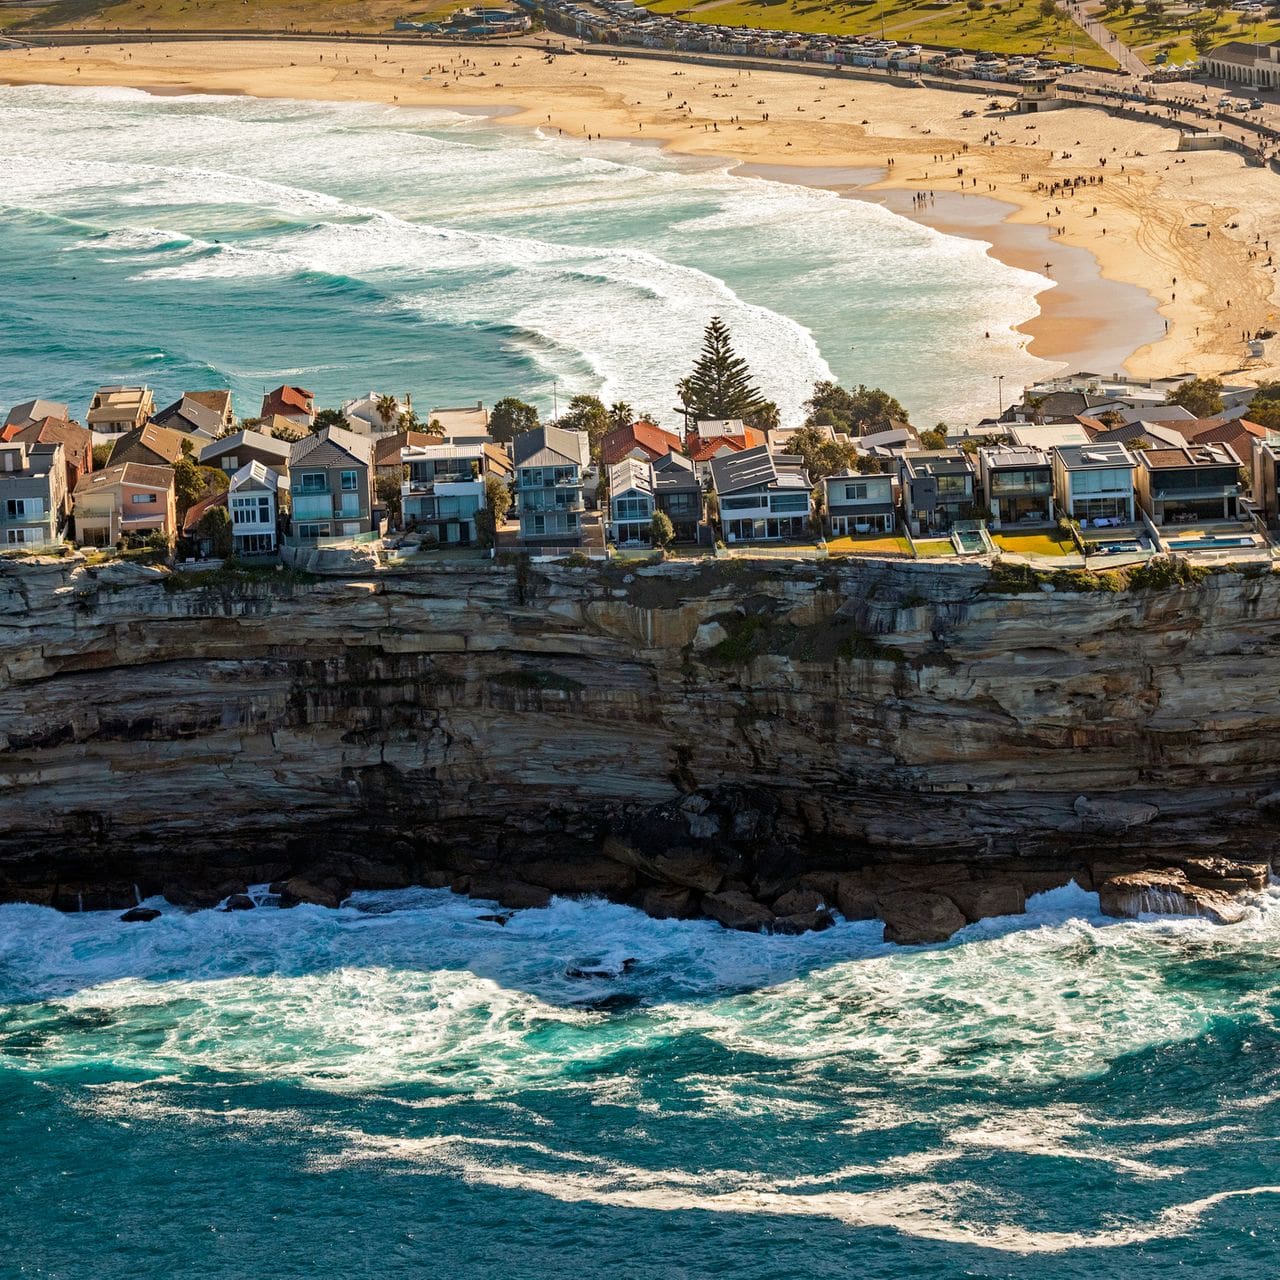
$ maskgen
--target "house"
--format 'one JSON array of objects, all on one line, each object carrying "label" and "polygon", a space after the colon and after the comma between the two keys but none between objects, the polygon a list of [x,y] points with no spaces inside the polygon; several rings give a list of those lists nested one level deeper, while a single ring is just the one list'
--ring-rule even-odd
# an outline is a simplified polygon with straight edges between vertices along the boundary
[{"label": "house", "polygon": [[231,522],[234,554],[240,557],[274,555],[278,552],[279,492],[288,486],[289,480],[259,460],[249,460],[232,475],[226,495]]},{"label": "house", "polygon": [[1138,452],[1134,481],[1137,500],[1154,525],[1200,521],[1234,521],[1240,519],[1239,501],[1243,491],[1240,459],[1230,446],[1222,443],[1195,443],[1173,448],[1154,448]]},{"label": "house", "polygon": [[0,440],[25,442],[30,445],[60,443],[63,448],[64,463],[67,472],[66,487],[68,497],[73,492],[80,477],[93,469],[93,441],[91,431],[77,424],[49,417],[22,427],[12,426],[0,430]]},{"label": "house", "polygon": [[371,439],[375,476],[375,491],[378,482],[384,479],[393,479],[398,486],[405,477],[402,453],[406,448],[436,445],[444,443],[439,436],[433,436],[420,431],[403,430],[379,435]]},{"label": "house", "polygon": [[666,514],[672,523],[675,542],[695,542],[700,540],[700,532],[703,516],[703,492],[693,462],[679,453],[671,452],[652,462],[655,508]]},{"label": "house", "polygon": [[486,505],[485,476],[490,467],[485,444],[456,445],[442,444],[438,437],[427,437],[427,444],[408,444],[401,450],[401,469],[404,477],[401,486],[402,519],[406,528],[416,528],[433,534],[442,545],[470,545],[477,540],[476,514]]},{"label": "house", "polygon": [[195,547],[200,556],[210,556],[214,550],[211,539],[202,536],[199,531],[200,522],[209,510],[220,507],[225,509],[228,505],[228,494],[226,490],[208,495],[191,505],[180,519],[180,534],[188,547]]},{"label": "house", "polygon": [[97,435],[114,435],[138,429],[148,421],[155,408],[153,393],[146,386],[103,386],[95,393],[90,404],[86,425]]},{"label": "house", "polygon": [[1280,434],[1273,434],[1264,440],[1255,439],[1252,448],[1252,499],[1259,515],[1269,527],[1275,527],[1280,521]]},{"label": "house", "polygon": [[489,440],[489,415],[482,402],[477,401],[475,405],[456,407],[436,407],[431,409],[426,420],[428,425],[437,424],[446,443],[456,444],[469,443],[475,440]]},{"label": "house", "polygon": [[696,475],[703,487],[709,485],[711,478],[711,462],[717,458],[723,458],[745,451],[749,446],[744,437],[723,436],[700,440],[692,434],[686,438],[686,454],[694,466]]},{"label": "house", "polygon": [[235,424],[232,396],[230,389],[216,389],[212,390],[188,391],[184,393],[184,399],[198,404],[216,414],[221,425],[217,434],[230,430]]},{"label": "house", "polygon": [[1280,89],[1280,41],[1262,44],[1251,41],[1231,41],[1217,46],[1202,56],[1203,71],[1207,76],[1255,89]]},{"label": "house", "polygon": [[1153,447],[1177,447],[1185,441],[1185,436],[1179,432],[1184,423],[1136,420],[1130,423],[1112,427],[1102,424],[1100,429],[1093,434],[1092,439],[1094,443],[1119,443],[1135,449]]},{"label": "house", "polygon": [[244,429],[205,445],[200,451],[199,460],[201,466],[218,468],[232,475],[249,462],[258,462],[277,471],[287,471],[292,450],[291,442],[274,438],[256,430]]},{"label": "house", "polygon": [[610,536],[617,545],[649,545],[651,541],[651,524],[655,509],[653,467],[651,461],[627,457],[609,467],[608,474],[610,509]]},{"label": "house", "polygon": [[1059,510],[1084,525],[1091,523],[1098,527],[1133,523],[1135,517],[1134,470],[1137,464],[1134,455],[1120,443],[1099,444],[1091,443],[1087,445],[1068,445],[1057,448],[1053,453],[1054,495]]},{"label": "house", "polygon": [[988,507],[991,526],[998,529],[1022,525],[1052,523],[1055,518],[1053,495],[1053,468],[1050,456],[1041,450],[1024,446],[1005,445],[978,449],[980,483]]},{"label": "house", "polygon": [[350,430],[366,435],[392,433],[397,430],[400,417],[406,407],[395,396],[389,397],[389,418],[384,418],[378,404],[385,397],[371,390],[366,396],[344,402],[341,410]]},{"label": "house", "polygon": [[1177,427],[1187,443],[1200,444],[1220,443],[1229,445],[1241,461],[1251,460],[1254,439],[1266,439],[1269,433],[1266,428],[1243,417],[1220,417],[1210,419],[1194,419],[1186,423],[1178,423]]},{"label": "house", "polygon": [[899,459],[901,489],[905,516],[913,534],[923,530],[946,530],[976,503],[976,471],[970,455],[959,449],[903,453]]},{"label": "house", "polygon": [[894,477],[890,474],[858,474],[846,471],[823,480],[828,532],[835,536],[842,536],[874,532],[891,533],[896,527],[896,506],[894,496]]},{"label": "house", "polygon": [[263,395],[260,417],[265,420],[278,416],[297,426],[310,427],[315,417],[315,398],[313,393],[303,388],[287,385],[283,385]]},{"label": "house", "polygon": [[680,438],[650,422],[642,420],[611,430],[601,439],[601,463],[608,469],[627,458],[653,462],[671,452],[680,452],[682,448]]},{"label": "house", "polygon": [[289,463],[291,499],[291,536],[298,540],[307,541],[325,537],[349,537],[373,531],[373,454],[370,439],[336,427],[327,427],[294,443],[291,448]]},{"label": "house", "polygon": [[218,412],[185,393],[182,398],[153,414],[151,418],[152,424],[186,434],[200,437],[202,441],[209,441],[217,438],[225,429],[226,424]]},{"label": "house", "polygon": [[1066,445],[1088,445],[1093,435],[1078,422],[1050,424],[1016,424],[1010,428],[1010,439],[1013,444],[1040,449],[1047,452]]},{"label": "house", "polygon": [[762,541],[803,538],[808,535],[811,504],[811,484],[800,455],[771,454],[766,444],[711,460],[712,488],[717,496],[720,522],[726,542]]},{"label": "house", "polygon": [[130,462],[96,471],[82,477],[72,497],[77,545],[111,546],[132,535],[144,535],[160,530],[172,540],[177,530],[173,468]]},{"label": "house", "polygon": [[63,445],[59,441],[30,443],[16,440],[0,443],[0,547],[58,544],[62,539],[69,509],[66,466]]},{"label": "house", "polygon": [[108,465],[114,466],[126,463],[138,463],[150,466],[171,466],[176,464],[189,449],[193,458],[200,445],[189,436],[180,431],[148,423],[121,436],[115,441]]},{"label": "house", "polygon": [[1121,408],[1112,410],[1120,420],[1120,425],[1128,425],[1132,423],[1147,422],[1174,423],[1194,420],[1194,415],[1182,406],[1175,404],[1148,404],[1132,408]]},{"label": "house", "polygon": [[[917,430],[908,424],[900,427],[869,433],[855,438],[851,441],[860,454],[883,457],[921,448],[921,442]],[[1004,431],[1004,427],[996,430]]]},{"label": "house", "polygon": [[33,399],[13,407],[8,414],[3,425],[5,430],[12,428],[20,429],[46,419],[68,421],[69,407],[65,404],[42,399]]},{"label": "house", "polygon": [[590,447],[586,433],[549,426],[543,426],[521,434],[512,442],[516,481],[516,504],[521,541],[551,545],[577,545],[581,540],[581,515],[585,507],[584,494],[585,477],[590,464]]}]

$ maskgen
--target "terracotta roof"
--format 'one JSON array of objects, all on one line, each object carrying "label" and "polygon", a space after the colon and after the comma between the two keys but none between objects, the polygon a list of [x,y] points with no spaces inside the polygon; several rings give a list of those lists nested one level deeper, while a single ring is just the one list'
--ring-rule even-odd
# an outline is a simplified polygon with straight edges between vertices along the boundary
[{"label": "terracotta roof", "polygon": [[45,418],[40,421],[21,429],[10,428],[4,436],[5,440],[18,440],[30,443],[61,443],[73,464],[86,470],[92,466],[92,432],[77,424],[53,418]]},{"label": "terracotta roof", "polygon": [[617,464],[637,447],[641,448],[652,461],[671,452],[681,451],[681,443],[678,437],[662,429],[653,423],[641,420],[615,429],[604,436],[600,446],[603,465],[610,466]]},{"label": "terracotta roof", "polygon": [[141,427],[127,433],[118,439],[113,448],[109,465],[124,462],[143,461],[131,455],[141,452],[149,453],[169,463],[174,463],[183,456],[183,445],[189,438],[188,434],[148,422]]},{"label": "terracotta roof", "polygon": [[386,467],[400,464],[400,451],[406,447],[416,447],[440,443],[441,437],[421,432],[407,430],[375,437],[373,441],[373,459],[375,467]]},{"label": "terracotta roof", "polygon": [[1253,439],[1266,439],[1269,433],[1266,428],[1243,418],[1231,420],[1214,419],[1206,424],[1204,420],[1175,424],[1180,428],[1192,428],[1199,425],[1201,429],[1184,432],[1186,438],[1195,443],[1225,443],[1231,445],[1239,454],[1241,444],[1248,453]]},{"label": "terracotta roof", "polygon": [[182,530],[184,534],[193,533],[201,517],[210,509],[220,506],[227,506],[228,500],[228,492],[224,490],[209,496],[198,501],[189,508],[182,520]]},{"label": "terracotta roof", "polygon": [[134,484],[143,487],[167,489],[172,487],[174,479],[173,468],[165,466],[153,466],[137,463],[126,463],[108,467],[102,470],[83,475],[76,486],[75,493],[80,494],[108,488],[120,483]]},{"label": "terracotta roof", "polygon": [[275,403],[305,412],[311,411],[314,394],[308,390],[295,386],[283,385],[267,393],[264,399],[264,404]]},{"label": "terracotta roof", "polygon": [[487,442],[483,447],[487,462],[485,469],[510,476],[514,469],[511,457],[503,446]]},{"label": "terracotta roof", "polygon": [[693,462],[703,462],[708,461],[715,457],[723,447],[727,447],[736,453],[749,448],[745,438],[741,436],[723,436],[695,442],[695,446],[688,455]]}]

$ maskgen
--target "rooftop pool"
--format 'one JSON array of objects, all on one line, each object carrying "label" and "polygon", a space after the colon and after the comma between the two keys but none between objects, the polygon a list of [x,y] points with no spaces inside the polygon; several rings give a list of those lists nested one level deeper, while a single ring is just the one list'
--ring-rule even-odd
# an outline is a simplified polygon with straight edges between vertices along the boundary
[{"label": "rooftop pool", "polygon": [[1214,548],[1253,547],[1258,545],[1257,539],[1252,535],[1234,536],[1224,536],[1205,535],[1197,537],[1167,540],[1171,549],[1197,549]]}]

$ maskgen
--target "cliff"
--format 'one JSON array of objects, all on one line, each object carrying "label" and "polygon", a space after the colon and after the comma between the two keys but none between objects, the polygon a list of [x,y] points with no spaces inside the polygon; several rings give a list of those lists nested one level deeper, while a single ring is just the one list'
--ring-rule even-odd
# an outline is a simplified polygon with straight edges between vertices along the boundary
[{"label": "cliff", "polygon": [[1280,575],[1224,573],[1175,589],[1076,592],[1044,586],[1010,595],[979,566],[853,561],[815,565],[729,561],[623,568],[440,563],[326,579],[291,573],[180,575],[120,563],[93,568],[76,558],[0,562],[0,896],[68,907],[131,905],[137,892],[205,903],[245,882],[293,879],[291,894],[327,901],[356,886],[438,883],[523,906],[554,892],[601,892],[663,914],[710,914],[731,924],[803,928],[822,923],[821,902],[888,920],[891,936],[944,936],[965,919],[1018,907],[1024,893],[1075,877],[1087,885],[1162,865],[1211,891],[1260,884],[1279,849],[1273,817],[1280,798]]}]

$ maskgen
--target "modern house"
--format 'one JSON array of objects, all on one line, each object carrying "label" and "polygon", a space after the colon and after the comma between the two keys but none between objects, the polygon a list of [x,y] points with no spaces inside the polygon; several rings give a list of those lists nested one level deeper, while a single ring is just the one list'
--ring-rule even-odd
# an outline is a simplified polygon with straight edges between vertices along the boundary
[{"label": "modern house", "polygon": [[55,544],[61,542],[69,508],[64,451],[60,442],[27,444],[24,440],[0,443],[0,547]]},{"label": "modern house", "polygon": [[1134,483],[1138,503],[1156,526],[1199,521],[1234,521],[1240,519],[1239,501],[1243,491],[1240,459],[1229,445],[1218,443],[1184,445],[1178,448],[1152,448],[1138,453]]},{"label": "modern house", "polygon": [[651,541],[651,525],[655,509],[653,467],[651,461],[627,457],[608,468],[610,536],[618,546],[650,545]]},{"label": "modern house", "polygon": [[406,407],[395,397],[390,397],[389,418],[384,418],[379,408],[379,403],[383,397],[372,389],[366,396],[344,402],[341,411],[350,430],[364,435],[394,433],[398,428],[400,416]]},{"label": "modern house", "polygon": [[313,393],[303,388],[287,385],[283,385],[265,394],[262,401],[260,417],[265,420],[278,416],[298,426],[310,427],[315,417],[315,398]]},{"label": "modern house", "polygon": [[327,427],[294,443],[291,449],[289,464],[291,496],[291,535],[295,540],[308,541],[326,537],[351,537],[372,531],[373,484],[372,449],[369,439],[338,427]]},{"label": "modern house", "polygon": [[155,409],[153,393],[146,386],[103,386],[93,395],[87,417],[87,425],[91,431],[103,435],[114,435],[135,430],[141,427],[149,420]]},{"label": "modern house", "polygon": [[581,517],[585,507],[584,494],[585,476],[590,464],[590,446],[586,433],[549,426],[543,426],[521,434],[512,442],[516,481],[516,504],[522,542],[552,545],[576,545],[582,540]]},{"label": "modern house", "polygon": [[894,478],[892,474],[859,474],[845,472],[823,480],[828,532],[835,536],[892,532],[896,526],[896,506],[894,498]]},{"label": "modern house", "polygon": [[92,432],[78,424],[50,417],[20,427],[10,426],[0,430],[0,440],[25,442],[29,445],[58,443],[62,445],[66,476],[66,490],[69,498],[82,476],[93,469],[93,447]]},{"label": "modern house", "polygon": [[1084,525],[1091,523],[1096,527],[1130,524],[1135,518],[1134,470],[1137,464],[1134,455],[1119,443],[1095,444],[1069,445],[1055,449],[1053,456],[1055,501],[1060,511]]},{"label": "modern house", "polygon": [[174,466],[183,456],[188,448],[194,456],[199,450],[199,442],[181,431],[148,423],[121,436],[115,441],[109,461],[110,467],[131,462],[149,466]]},{"label": "modern house", "polygon": [[680,453],[681,441],[678,437],[645,420],[641,420],[612,430],[603,437],[601,443],[601,459],[603,467],[610,468],[628,457],[643,461],[654,461],[672,452]]},{"label": "modern house", "polygon": [[73,509],[77,544],[102,547],[113,545],[132,534],[165,533],[172,541],[177,531],[173,468],[163,466],[150,466],[138,463],[124,463],[82,476],[73,496]]},{"label": "modern house", "polygon": [[231,477],[226,497],[232,526],[233,550],[237,556],[275,555],[278,549],[279,493],[289,482],[262,462],[254,460],[246,463]]},{"label": "modern house", "polygon": [[1006,529],[1020,526],[1052,523],[1056,517],[1053,496],[1053,466],[1050,456],[1041,450],[1025,446],[1008,445],[978,449],[979,475],[992,529]]},{"label": "modern house", "polygon": [[654,500],[656,509],[666,514],[672,523],[675,542],[698,542],[703,518],[704,496],[693,462],[679,453],[671,452],[652,462]]},{"label": "modern house", "polygon": [[437,424],[446,443],[457,444],[471,443],[476,440],[489,440],[489,415],[482,401],[478,401],[473,405],[454,407],[433,407],[426,417],[427,425]]},{"label": "modern house", "polygon": [[292,451],[291,443],[267,435],[255,430],[243,429],[206,445],[199,453],[199,461],[202,466],[218,468],[232,475],[250,462],[257,462],[276,471],[287,471]]},{"label": "modern house", "polygon": [[220,413],[185,393],[181,399],[156,412],[151,418],[152,424],[198,437],[205,441],[213,440],[225,430],[226,425]]},{"label": "modern house", "polygon": [[4,424],[4,429],[25,427],[46,419],[68,421],[69,407],[65,404],[37,398],[14,406],[7,415]]},{"label": "modern house", "polygon": [[442,545],[470,545],[477,539],[476,515],[486,505],[485,478],[488,461],[485,444],[458,446],[439,443],[438,438],[427,437],[433,442],[423,445],[406,445],[400,453],[404,478],[401,485],[402,518],[406,528],[415,528],[433,534]]},{"label": "modern house", "polygon": [[1280,521],[1280,434],[1274,434],[1267,439],[1254,441],[1252,452],[1252,499],[1259,515],[1269,527],[1275,527]]},{"label": "modern house", "polygon": [[765,444],[710,461],[712,486],[717,498],[720,522],[726,543],[804,538],[808,535],[811,500],[811,484],[800,455],[772,455]]},{"label": "modern house", "polygon": [[946,530],[976,503],[976,473],[971,456],[962,450],[934,450],[902,454],[900,458],[900,481],[905,517],[913,534],[925,531]]}]

